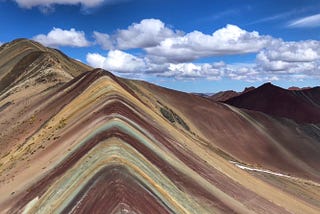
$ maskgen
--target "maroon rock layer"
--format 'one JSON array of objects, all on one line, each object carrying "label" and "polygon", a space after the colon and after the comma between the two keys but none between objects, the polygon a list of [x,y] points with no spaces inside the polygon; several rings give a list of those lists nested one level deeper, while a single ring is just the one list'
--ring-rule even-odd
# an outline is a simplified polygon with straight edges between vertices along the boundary
[{"label": "maroon rock layer", "polygon": [[320,87],[302,90],[286,90],[268,83],[261,86],[256,89],[235,97],[228,99],[225,103],[241,108],[257,111],[263,112],[267,114],[279,117],[283,117],[291,119],[299,123],[320,123]]}]

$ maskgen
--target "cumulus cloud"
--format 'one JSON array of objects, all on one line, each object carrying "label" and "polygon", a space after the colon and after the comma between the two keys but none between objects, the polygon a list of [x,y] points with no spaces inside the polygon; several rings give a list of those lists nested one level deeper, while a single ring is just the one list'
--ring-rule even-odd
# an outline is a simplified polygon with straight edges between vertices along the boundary
[{"label": "cumulus cloud", "polygon": [[112,41],[109,35],[107,34],[102,33],[95,31],[94,30],[93,36],[97,44],[99,45],[104,49],[108,50],[113,49],[114,46]]},{"label": "cumulus cloud", "polygon": [[176,64],[170,63],[167,68],[165,72],[164,72],[158,75],[160,76],[169,77],[173,77],[179,79],[189,79],[204,78],[212,80],[218,80],[222,77],[224,72],[223,69],[225,65],[224,63],[220,62],[216,63],[212,63],[214,64],[206,63],[180,63]]},{"label": "cumulus cloud", "polygon": [[[223,62],[205,63],[195,63],[191,62],[185,63],[168,63],[170,62],[161,63],[152,57],[148,56],[137,56],[118,50],[109,51],[106,57],[95,53],[89,53],[87,56],[87,62],[94,67],[100,67],[115,72],[123,74],[145,74],[169,78],[182,79],[198,79],[219,80],[223,78],[253,82],[258,81],[276,81],[281,79],[292,80],[300,80],[308,78],[320,78],[320,63],[319,58],[309,62],[310,59],[306,59],[302,63],[301,59],[297,59],[297,61],[292,61],[292,58],[289,58],[291,61],[280,61],[281,57],[286,60],[287,55],[285,52],[282,54],[278,52],[279,56],[273,56],[268,53],[268,50],[264,49],[257,56],[256,62],[244,64],[227,64]],[[298,46],[302,44],[290,44],[294,46]]]},{"label": "cumulus cloud", "polygon": [[122,51],[120,50],[110,50],[105,58],[104,56],[103,56],[97,53],[88,53],[86,59],[90,66],[103,68],[110,71],[121,73],[134,73],[138,72],[143,73],[146,69],[146,64],[144,60],[143,59]]},{"label": "cumulus cloud", "polygon": [[320,42],[316,41],[308,40],[309,41],[291,42],[286,42],[282,41],[275,45],[263,50],[257,54],[257,64],[265,71],[291,74],[312,73],[320,72],[318,69],[320,57]]},{"label": "cumulus cloud", "polygon": [[256,52],[267,46],[272,42],[272,38],[268,36],[262,36],[257,32],[248,32],[234,25],[227,25],[227,26],[216,31],[212,35],[204,34],[198,31],[194,31],[183,36],[172,38],[167,38],[158,45],[154,47],[146,48],[147,53],[153,55],[163,56],[172,62],[185,62],[197,59],[203,57],[213,56],[230,55],[250,53]]},{"label": "cumulus cloud", "polygon": [[268,45],[274,40],[269,36],[261,36],[257,31],[249,32],[244,30],[235,25],[229,25],[214,32],[211,35],[203,33],[199,31],[194,31],[186,34],[179,30],[174,30],[168,27],[161,21],[157,19],[145,19],[138,23],[134,23],[126,29],[120,29],[115,33],[111,35],[98,32],[93,33],[97,43],[101,45],[105,49],[111,49],[114,47],[122,50],[138,48],[142,48],[150,55],[161,57],[169,62],[180,62],[178,63],[188,62],[203,57],[223,55],[229,55],[251,53],[257,52]]},{"label": "cumulus cloud", "polygon": [[85,47],[90,45],[90,42],[86,39],[85,34],[83,31],[76,31],[73,27],[69,30],[65,30],[58,28],[53,28],[47,35],[41,34],[37,35],[33,37],[34,40],[39,42],[46,46],[53,47],[65,46],[78,47]]},{"label": "cumulus cloud", "polygon": [[152,47],[158,45],[160,41],[161,41],[167,38],[175,37],[177,33],[172,30],[166,26],[163,22],[157,19],[145,19],[138,23],[134,23],[127,28],[129,29],[122,30],[118,30],[115,36],[116,38],[117,47],[121,49],[142,48]]},{"label": "cumulus cloud", "polygon": [[289,23],[288,27],[316,27],[320,26],[320,14],[318,14],[314,15],[305,17],[292,21]]},{"label": "cumulus cloud", "polygon": [[283,80],[293,80],[297,81],[310,78],[320,78],[320,42],[311,40],[295,42],[286,42],[281,40],[277,40],[274,45],[264,49],[259,52],[256,57],[256,62],[249,64],[231,65],[227,65],[225,69],[225,73],[227,77],[235,80],[256,81],[273,81],[282,79]]},{"label": "cumulus cloud", "polygon": [[274,74],[272,73],[266,73],[263,69],[262,71],[258,65],[253,63],[249,64],[246,64],[240,63],[238,64],[232,64],[226,65],[225,70],[224,77],[227,78],[234,80],[240,80],[250,82],[254,82],[259,81],[263,82],[268,81],[275,81],[280,79]]},{"label": "cumulus cloud", "polygon": [[123,74],[150,74],[163,77],[171,77],[179,79],[188,79],[205,78],[213,80],[217,80],[221,78],[223,74],[223,68],[226,65],[222,62],[212,63],[181,63],[177,64],[171,63],[158,64],[146,57],[138,57],[120,50],[110,50],[106,56],[96,53],[88,53],[86,59],[89,65],[106,69],[107,70]]},{"label": "cumulus cloud", "polygon": [[260,54],[266,55],[266,57],[272,60],[279,60],[287,62],[308,62],[316,60],[320,58],[320,43],[319,41],[311,40],[306,40],[308,41],[292,42],[286,42],[282,41],[278,42],[274,45],[269,47],[261,52]]},{"label": "cumulus cloud", "polygon": [[94,32],[94,37],[97,43],[103,47],[101,48],[108,49],[116,48],[122,50],[138,48],[143,48],[152,47],[158,45],[162,41],[167,38],[175,37],[183,33],[180,31],[174,31],[168,27],[161,21],[157,19],[145,19],[138,23],[134,23],[130,25],[127,29],[118,29],[115,33],[111,35],[98,32]]},{"label": "cumulus cloud", "polygon": [[50,7],[54,5],[60,4],[61,5],[81,5],[88,8],[98,6],[105,2],[110,2],[110,0],[109,1],[103,0],[14,0],[20,7],[29,9],[33,7],[39,7],[37,6],[44,7]]},{"label": "cumulus cloud", "polygon": [[[215,31],[211,34],[206,34],[199,31],[194,31],[187,33],[169,27],[159,19],[145,19],[140,22],[131,24],[128,28],[118,30],[113,34],[106,34],[98,32],[94,32],[95,42],[110,52],[105,56],[91,53],[87,55],[87,60],[89,64],[95,67],[101,67],[113,71],[125,74],[132,73],[146,74],[164,77],[182,79],[190,79],[204,78],[214,80],[225,78],[247,81],[272,81],[282,79],[320,78],[320,41],[310,40],[295,42],[289,42],[266,35],[261,35],[255,31],[247,31],[235,25],[228,25]],[[206,57],[247,54],[245,53],[256,53],[256,60],[251,63],[245,64],[226,64],[222,62],[204,63],[194,62],[197,60]],[[130,54],[124,51],[139,48],[144,51],[137,56]]]}]

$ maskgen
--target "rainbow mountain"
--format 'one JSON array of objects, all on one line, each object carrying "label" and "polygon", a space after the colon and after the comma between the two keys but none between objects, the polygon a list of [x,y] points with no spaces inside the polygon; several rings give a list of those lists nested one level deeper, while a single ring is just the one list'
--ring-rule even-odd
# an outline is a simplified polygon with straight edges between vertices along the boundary
[{"label": "rainbow mountain", "polygon": [[246,213],[320,213],[320,124],[298,122],[289,118],[274,116],[261,111],[245,109],[192,94],[172,90],[141,81],[120,78],[105,70],[92,68],[76,60],[70,58],[57,50],[45,47],[31,40],[21,39],[0,46],[0,213],[7,213]]}]

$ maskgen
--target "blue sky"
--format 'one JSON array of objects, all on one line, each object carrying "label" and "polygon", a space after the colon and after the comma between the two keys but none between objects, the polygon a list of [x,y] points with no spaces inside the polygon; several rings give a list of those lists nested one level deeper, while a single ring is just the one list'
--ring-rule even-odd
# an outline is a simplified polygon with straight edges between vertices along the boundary
[{"label": "blue sky", "polygon": [[187,1],[177,0],[50,0],[0,0],[0,42],[4,43],[20,37],[37,40],[47,46],[58,48],[70,56],[93,66],[104,68],[124,77],[146,80],[167,87],[190,92],[214,92],[230,89],[239,91],[248,86],[257,86],[269,81],[286,88],[293,85],[302,87],[319,85],[320,75],[320,2],[316,0],[258,0],[226,0],[222,1],[212,0]]}]

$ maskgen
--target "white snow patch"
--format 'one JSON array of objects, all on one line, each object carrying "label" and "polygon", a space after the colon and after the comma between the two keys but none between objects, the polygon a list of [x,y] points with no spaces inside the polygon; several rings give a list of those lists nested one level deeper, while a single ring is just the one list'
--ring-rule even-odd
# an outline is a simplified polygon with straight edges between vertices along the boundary
[{"label": "white snow patch", "polygon": [[278,172],[274,172],[269,170],[261,169],[249,167],[233,161],[229,161],[235,165],[239,168],[250,171],[253,171],[266,173],[278,176],[289,178],[293,178],[292,176],[286,175]]},{"label": "white snow patch", "polygon": [[23,214],[29,214],[31,210],[38,201],[39,200],[39,196],[37,196],[37,197],[30,201],[25,207],[22,213]]},{"label": "white snow patch", "polygon": [[250,167],[234,161],[228,161],[233,164],[239,168],[245,170],[259,172],[270,174],[277,176],[278,176],[294,180],[298,182],[302,182],[302,183],[315,186],[320,187],[320,184],[311,180],[307,180],[305,179],[292,176],[291,176],[277,172],[274,172],[269,170],[256,168]]}]

